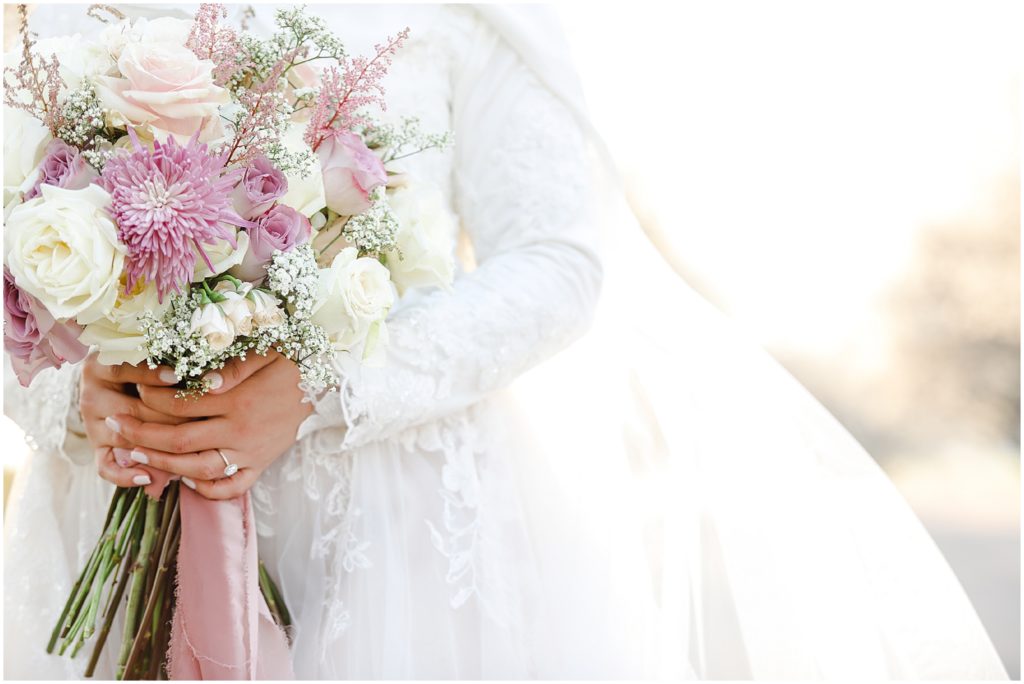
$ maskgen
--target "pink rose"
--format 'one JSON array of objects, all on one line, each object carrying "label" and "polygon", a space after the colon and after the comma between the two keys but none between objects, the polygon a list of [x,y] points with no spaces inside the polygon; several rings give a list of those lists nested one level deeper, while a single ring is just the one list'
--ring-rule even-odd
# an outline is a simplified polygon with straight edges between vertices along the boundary
[{"label": "pink rose", "polygon": [[266,265],[270,263],[275,250],[286,252],[308,241],[311,236],[311,225],[309,219],[286,205],[276,205],[265,215],[256,219],[256,225],[248,229],[249,246],[242,262],[230,270],[231,274],[240,279],[251,282],[257,282],[266,276]]},{"label": "pink rose", "polygon": [[230,100],[228,91],[213,82],[213,61],[198,59],[192,51],[183,46],[167,42],[139,43],[126,44],[117,62],[118,68],[123,77],[99,76],[95,78],[96,91],[104,107],[121,115],[133,124],[146,124],[181,137],[188,137],[202,128],[201,141],[207,141],[220,136],[222,129],[219,123],[218,108]]},{"label": "pink rose", "polygon": [[87,162],[77,149],[58,139],[53,139],[47,147],[43,159],[38,167],[39,175],[35,183],[25,195],[24,199],[28,200],[40,195],[40,186],[46,184],[73,190],[83,189],[99,175]]},{"label": "pink rose", "polygon": [[371,205],[370,192],[387,182],[387,175],[382,162],[365,144],[357,134],[341,130],[324,139],[317,149],[321,165],[327,207],[340,215],[351,216],[365,212]]},{"label": "pink rose", "polygon": [[83,329],[72,322],[58,323],[39,301],[18,287],[10,271],[4,267],[4,348],[10,354],[13,368],[21,386],[28,387],[37,372],[49,367],[60,367],[65,361],[76,362],[86,357],[89,348],[77,340]]},{"label": "pink rose", "polygon": [[270,163],[266,157],[260,156],[253,161],[245,170],[241,180],[233,192],[232,199],[235,210],[245,219],[252,220],[265,213],[279,199],[287,192],[288,183],[284,174]]}]

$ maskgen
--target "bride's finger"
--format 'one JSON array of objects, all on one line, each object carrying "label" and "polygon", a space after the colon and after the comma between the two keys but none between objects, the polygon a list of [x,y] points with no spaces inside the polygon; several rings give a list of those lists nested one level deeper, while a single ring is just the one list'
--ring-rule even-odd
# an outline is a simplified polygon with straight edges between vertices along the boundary
[{"label": "bride's finger", "polygon": [[162,388],[144,385],[139,385],[139,397],[144,406],[158,413],[181,418],[210,417],[224,415],[231,410],[231,402],[225,397],[219,397],[208,394],[200,397],[177,397],[178,390],[171,388]]},{"label": "bride's finger", "polygon": [[224,500],[231,499],[241,496],[252,487],[258,478],[259,474],[255,469],[246,468],[238,471],[235,475],[208,481],[195,481],[195,490],[207,499],[216,500]]},{"label": "bride's finger", "polygon": [[109,427],[136,446],[172,454],[190,454],[214,448],[219,444],[229,443],[237,436],[230,434],[228,421],[218,418],[185,422],[178,425],[168,425],[141,421],[130,415],[118,414],[107,418]]},{"label": "bride's finger", "polygon": [[161,366],[155,369],[151,369],[143,363],[137,366],[127,364],[105,365],[97,363],[90,363],[83,371],[89,373],[99,380],[112,385],[133,384],[143,384],[161,386],[173,386],[178,380],[171,368],[166,366]]},{"label": "bride's finger", "polygon": [[151,422],[171,424],[178,424],[185,422],[184,418],[170,415],[148,407],[139,397],[132,397],[118,391],[93,388],[81,392],[79,408],[84,417],[97,417],[101,419],[117,414],[127,414],[145,422]]},{"label": "bride's finger", "polygon": [[221,369],[207,373],[203,376],[210,388],[209,393],[215,395],[224,394],[240,384],[263,368],[282,357],[278,352],[271,350],[265,355],[261,355],[254,352],[248,354],[245,361],[236,358],[231,360]]},{"label": "bride's finger", "polygon": [[120,487],[133,487],[149,485],[152,481],[148,472],[137,465],[129,467],[123,467],[116,462],[113,449],[109,447],[97,448],[95,453],[98,472],[102,478]]},{"label": "bride's finger", "polygon": [[[189,478],[194,481],[211,481],[225,477],[225,463],[216,450],[207,450],[196,453],[186,454],[174,454],[146,448],[138,447],[130,451],[129,456],[133,462],[147,465],[174,474]],[[239,473],[243,471],[243,464],[239,463]]]},{"label": "bride's finger", "polygon": [[130,449],[133,445],[112,429],[109,423],[102,418],[85,419],[86,432],[92,444],[98,448],[108,448],[112,447],[126,449]]}]

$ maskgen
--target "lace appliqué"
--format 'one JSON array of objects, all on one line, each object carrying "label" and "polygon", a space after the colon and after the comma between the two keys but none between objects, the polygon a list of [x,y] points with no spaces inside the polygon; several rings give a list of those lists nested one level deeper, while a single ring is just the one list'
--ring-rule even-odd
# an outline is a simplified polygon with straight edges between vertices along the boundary
[{"label": "lace appliqu\u00e9", "polygon": [[[334,580],[327,585],[322,601],[326,629],[322,643],[325,647],[347,630],[351,623],[351,616],[342,595],[343,575],[372,567],[369,552],[372,542],[359,539],[356,533],[362,512],[352,506],[352,486],[356,457],[352,452],[342,450],[345,428],[336,425],[304,434],[290,451],[281,457],[278,475],[285,482],[301,482],[304,496],[320,505],[315,506],[320,534],[315,537],[310,552],[310,560],[323,561],[329,574]],[[273,485],[262,478],[252,488],[252,499],[257,521],[257,531],[262,536],[272,536],[275,530],[261,521],[273,519],[275,512],[274,501],[277,494]],[[324,401],[324,397],[309,397],[313,402]],[[337,393],[331,393],[336,403]]]},{"label": "lace appliqu\u00e9", "polygon": [[[499,230],[502,235],[537,235],[537,242],[490,257],[473,273],[458,279],[453,292],[439,290],[427,292],[390,318],[387,360],[381,368],[366,368],[348,354],[337,354],[338,373],[345,379],[340,391],[315,402],[318,415],[304,427],[303,434],[334,424],[347,423],[342,449],[351,449],[376,440],[397,437],[407,444],[415,441],[415,435],[402,435],[405,430],[461,408],[508,384],[513,378],[576,339],[589,323],[589,313],[596,296],[600,270],[591,257],[546,237],[586,215],[582,142],[569,113],[545,101],[538,105],[524,102],[516,116],[532,123],[506,138],[493,151],[493,163],[505,169],[499,189],[479,190],[467,201],[466,211],[487,214],[483,206],[499,207],[503,198],[518,197],[512,218],[479,218],[509,224]],[[561,181],[537,183],[535,165],[539,154],[551,160],[548,171]]]},{"label": "lace appliqu\u00e9", "polygon": [[81,376],[81,364],[66,364],[58,369],[47,369],[40,372],[27,389],[16,386],[16,382],[5,382],[8,392],[5,398],[5,411],[24,431],[27,444],[35,451],[42,453],[54,453],[77,465],[92,460],[92,450],[85,447],[82,437],[68,435],[68,426],[78,426],[78,387]]},{"label": "lace appliqu\u00e9", "polygon": [[472,438],[473,424],[463,416],[459,419],[442,421],[430,440],[444,452],[445,460],[441,473],[441,488],[437,491],[443,502],[442,520],[444,535],[430,519],[425,520],[434,548],[448,559],[449,567],[444,580],[455,588],[449,602],[453,609],[461,608],[471,597],[480,595],[477,568],[477,549],[481,529],[480,516],[480,482],[476,467],[477,440]]}]

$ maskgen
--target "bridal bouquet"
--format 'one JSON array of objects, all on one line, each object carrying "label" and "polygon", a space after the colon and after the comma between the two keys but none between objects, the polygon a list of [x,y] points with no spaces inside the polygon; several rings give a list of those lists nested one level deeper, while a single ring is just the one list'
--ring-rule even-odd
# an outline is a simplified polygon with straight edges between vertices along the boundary
[{"label": "bridal bouquet", "polygon": [[[106,24],[94,36],[35,42],[27,30],[23,5],[20,63],[5,70],[4,344],[20,381],[27,386],[41,369],[79,361],[95,349],[100,363],[174,367],[181,395],[199,396],[210,389],[203,376],[233,359],[276,350],[296,362],[309,392],[331,391],[337,383],[331,359],[335,352],[354,354],[365,363],[381,363],[387,340],[385,318],[397,292],[418,285],[446,285],[453,274],[447,247],[422,231],[405,193],[424,193],[390,166],[399,158],[448,144],[448,135],[423,135],[415,118],[385,125],[382,80],[409,30],[387,40],[370,57],[352,57],[321,20],[299,8],[276,12],[277,31],[265,41],[224,24],[225,8],[206,3],[191,21],[166,18],[129,21],[113,6],[92,6],[88,13]],[[288,614],[278,590],[256,558],[249,500],[215,503],[165,480],[145,489],[116,489],[100,540],[70,594],[47,649],[75,655],[95,632],[96,644],[85,675],[90,676],[118,613],[124,622],[117,677],[155,679],[168,674],[166,655],[171,650],[171,676],[205,677],[204,660],[232,664],[228,655],[203,653],[202,635],[184,635],[194,565],[214,564],[208,555],[235,554],[246,572],[239,582],[223,577],[227,591],[245,591],[252,580],[249,612],[287,626]],[[183,538],[214,529],[224,543],[186,557]],[[251,675],[262,661],[244,648],[235,666]],[[279,655],[283,636],[276,630],[264,651]],[[204,520],[201,531],[190,531],[191,520]],[[229,623],[241,641],[248,631]],[[204,583],[216,573],[205,568]]]}]

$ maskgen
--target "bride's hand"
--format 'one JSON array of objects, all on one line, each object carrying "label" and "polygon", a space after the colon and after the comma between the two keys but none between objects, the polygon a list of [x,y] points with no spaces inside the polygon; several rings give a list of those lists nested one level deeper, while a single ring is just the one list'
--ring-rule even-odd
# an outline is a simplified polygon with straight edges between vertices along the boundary
[{"label": "bride's hand", "polygon": [[[150,410],[184,419],[195,419],[176,426],[165,425],[132,416],[116,416],[122,437],[135,446],[131,456],[136,461],[181,476],[184,483],[209,499],[227,499],[237,497],[249,489],[265,469],[294,443],[299,424],[312,412],[312,405],[302,402],[304,393],[298,386],[300,379],[298,366],[273,350],[266,357],[251,353],[245,362],[234,360],[218,373],[205,376],[217,388],[200,398],[175,398],[175,389],[153,385],[139,386],[140,401]],[[240,468],[234,476],[224,477],[225,463],[218,451]]]},{"label": "bride's hand", "polygon": [[138,384],[161,386],[173,385],[176,381],[170,369],[151,369],[126,364],[118,365],[104,365],[99,363],[94,352],[83,362],[79,401],[79,407],[87,437],[94,448],[98,471],[101,477],[119,486],[128,487],[150,484],[150,476],[145,469],[137,466],[129,457],[132,445],[114,431],[108,419],[116,414],[132,416],[150,423],[181,424],[185,419],[167,415],[146,406],[132,389]]}]

